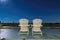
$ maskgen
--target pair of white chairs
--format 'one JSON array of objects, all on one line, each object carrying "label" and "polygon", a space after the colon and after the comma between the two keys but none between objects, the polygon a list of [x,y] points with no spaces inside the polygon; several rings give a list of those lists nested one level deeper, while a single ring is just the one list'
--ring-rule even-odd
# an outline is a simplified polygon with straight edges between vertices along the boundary
[{"label": "pair of white chairs", "polygon": [[[32,23],[34,23],[30,26],[32,26],[32,34],[41,34],[42,36],[42,32],[40,28],[42,27],[42,20],[40,19],[34,19]],[[30,22],[29,21],[28,19],[20,19],[19,22],[20,30],[20,34],[27,34],[28,36],[29,32],[29,28],[27,28],[31,25],[27,24]]]}]

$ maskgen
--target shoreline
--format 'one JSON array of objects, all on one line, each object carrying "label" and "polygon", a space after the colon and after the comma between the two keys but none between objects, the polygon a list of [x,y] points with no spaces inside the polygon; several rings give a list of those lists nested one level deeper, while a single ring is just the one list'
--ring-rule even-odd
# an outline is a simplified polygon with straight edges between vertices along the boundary
[{"label": "shoreline", "polygon": [[[19,27],[15,27],[7,26],[2,26],[4,27],[0,27],[0,29],[19,29]],[[43,27],[44,28],[59,28],[60,30],[60,27]],[[42,27],[41,27],[41,28],[42,28]]]}]

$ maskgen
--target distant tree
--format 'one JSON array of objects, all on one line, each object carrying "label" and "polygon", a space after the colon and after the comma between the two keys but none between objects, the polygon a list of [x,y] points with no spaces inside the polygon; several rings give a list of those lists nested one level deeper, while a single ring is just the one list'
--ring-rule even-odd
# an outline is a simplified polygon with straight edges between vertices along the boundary
[{"label": "distant tree", "polygon": [[22,40],[27,40],[25,38]]},{"label": "distant tree", "polygon": [[7,40],[4,38],[0,39],[3,40]]}]

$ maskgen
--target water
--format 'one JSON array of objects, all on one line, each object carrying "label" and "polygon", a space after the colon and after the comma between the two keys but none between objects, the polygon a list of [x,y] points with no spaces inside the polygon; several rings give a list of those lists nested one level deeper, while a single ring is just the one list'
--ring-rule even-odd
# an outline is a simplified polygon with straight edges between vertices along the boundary
[{"label": "water", "polygon": [[[37,36],[39,37],[36,36],[35,38],[46,38],[46,39],[51,38],[58,38],[56,39],[60,38],[60,28],[46,28],[42,27],[41,29],[43,33],[43,36],[41,37]],[[0,29],[0,37],[3,38],[21,38],[20,34],[19,36],[19,30],[21,29],[18,28],[14,28],[16,29]],[[34,38],[33,36],[30,37]],[[31,29],[30,28],[30,30],[31,30]],[[30,35],[29,34],[29,36],[30,36]]]}]

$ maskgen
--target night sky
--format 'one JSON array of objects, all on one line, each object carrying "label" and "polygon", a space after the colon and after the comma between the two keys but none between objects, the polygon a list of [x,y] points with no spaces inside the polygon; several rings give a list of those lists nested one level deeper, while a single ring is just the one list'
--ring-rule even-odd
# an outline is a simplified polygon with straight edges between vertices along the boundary
[{"label": "night sky", "polygon": [[6,22],[11,21],[9,22],[14,21],[16,22],[20,20],[18,19],[25,18],[26,18],[30,20],[31,21],[36,18],[39,18],[43,20],[43,22],[60,22],[60,1],[58,0],[4,0],[2,1],[0,0],[0,21],[5,21]]}]

